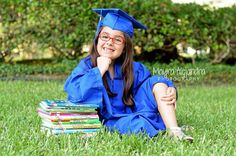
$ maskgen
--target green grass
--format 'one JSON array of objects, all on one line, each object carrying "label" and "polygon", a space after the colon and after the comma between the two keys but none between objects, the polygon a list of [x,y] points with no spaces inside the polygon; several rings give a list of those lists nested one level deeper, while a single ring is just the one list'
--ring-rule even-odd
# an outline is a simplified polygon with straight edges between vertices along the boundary
[{"label": "green grass", "polygon": [[37,114],[36,109],[40,101],[44,99],[65,99],[66,95],[63,91],[63,82],[59,81],[56,82],[50,81],[39,82],[35,81],[0,81],[0,103],[1,107],[0,116],[0,155],[90,155],[110,155],[114,156],[127,155],[213,155],[236,155],[236,133],[235,129],[236,125],[236,100],[235,96],[236,90],[236,86],[220,86],[216,87],[204,86],[191,86],[179,87],[179,100],[177,110],[177,114],[180,125],[189,125],[194,127],[192,134],[195,139],[194,143],[190,144],[185,142],[179,142],[168,139],[162,135],[151,139],[145,136],[136,136],[134,135],[121,137],[117,134],[106,133],[103,131],[93,138],[86,139],[79,138],[79,134],[71,135],[48,136],[40,131],[40,119]]}]

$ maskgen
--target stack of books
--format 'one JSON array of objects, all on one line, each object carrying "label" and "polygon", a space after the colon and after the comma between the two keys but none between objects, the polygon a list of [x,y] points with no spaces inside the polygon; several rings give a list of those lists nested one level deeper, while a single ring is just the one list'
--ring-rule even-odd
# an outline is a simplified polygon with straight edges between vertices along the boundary
[{"label": "stack of books", "polygon": [[44,100],[40,102],[39,107],[37,110],[39,116],[41,117],[42,121],[41,130],[46,131],[50,134],[61,134],[82,133],[91,134],[99,131],[101,127],[101,124],[96,110],[98,107],[98,105],[92,104],[75,104],[68,101],[62,100]]}]

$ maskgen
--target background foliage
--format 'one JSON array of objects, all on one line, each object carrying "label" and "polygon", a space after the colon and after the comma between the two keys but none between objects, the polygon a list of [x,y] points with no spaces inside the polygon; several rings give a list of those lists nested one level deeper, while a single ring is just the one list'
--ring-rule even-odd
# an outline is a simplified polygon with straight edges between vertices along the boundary
[{"label": "background foliage", "polygon": [[[236,71],[234,66],[231,66],[222,64],[212,65],[204,63],[197,62],[194,64],[183,64],[175,61],[169,64],[154,63],[144,62],[145,66],[150,70],[153,75],[161,75],[165,76],[174,81],[176,85],[202,85],[206,84],[211,85],[221,85],[225,84],[236,85]],[[36,62],[35,64],[24,64],[26,63],[18,64],[0,64],[0,80],[58,80],[65,81],[68,76],[78,63],[78,60],[63,60],[58,62],[54,61],[46,63],[45,62],[41,63]]]},{"label": "background foliage", "polygon": [[141,49],[142,54],[137,56],[137,58],[151,61],[159,59],[169,63],[172,59],[181,59],[177,52],[176,45],[181,42],[184,47],[190,46],[199,50],[210,48],[210,54],[204,57],[200,55],[197,57],[204,58],[212,63],[219,63],[232,58],[236,59],[236,6],[214,10],[210,9],[205,6],[201,6],[194,4],[174,4],[169,0],[148,0],[150,1],[134,0],[129,1],[125,0],[108,1],[100,0],[82,0],[84,1],[70,0],[66,1],[60,0],[42,0],[38,1],[34,0],[0,0],[1,7],[0,8],[0,57],[1,61],[11,61],[14,49],[22,49],[27,52],[26,48],[35,43],[42,49],[49,48],[56,56],[70,58],[76,58],[82,54],[82,45],[92,43],[95,32],[98,16],[90,10],[93,8],[102,7],[118,7],[128,12],[143,23],[148,27],[148,31],[136,31],[134,43]]}]

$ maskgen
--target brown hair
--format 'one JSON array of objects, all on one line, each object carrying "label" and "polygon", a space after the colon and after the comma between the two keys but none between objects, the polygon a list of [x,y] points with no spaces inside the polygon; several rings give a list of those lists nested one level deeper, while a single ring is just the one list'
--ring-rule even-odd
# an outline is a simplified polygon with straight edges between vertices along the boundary
[{"label": "brown hair", "polygon": [[[123,95],[122,99],[125,104],[129,106],[133,106],[134,104],[132,92],[134,78],[133,71],[133,46],[131,38],[126,34],[124,32],[125,40],[125,46],[123,52],[119,58],[116,60],[122,62],[122,68],[121,66],[122,73],[122,77],[124,80],[124,88]],[[95,67],[97,66],[97,57],[99,57],[99,53],[97,51],[97,46],[99,33],[98,33],[94,40],[92,49],[90,54],[92,63],[92,66]],[[108,95],[113,97],[117,95],[116,93],[112,93],[108,85],[105,74],[104,73],[103,79],[102,77],[104,86],[106,88]]]}]

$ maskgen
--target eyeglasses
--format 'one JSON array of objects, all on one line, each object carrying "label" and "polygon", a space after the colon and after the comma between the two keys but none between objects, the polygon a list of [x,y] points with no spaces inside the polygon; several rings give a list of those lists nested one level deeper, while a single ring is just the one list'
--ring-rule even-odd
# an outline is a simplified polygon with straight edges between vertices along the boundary
[{"label": "eyeglasses", "polygon": [[106,42],[110,40],[111,39],[113,40],[111,41],[115,44],[120,45],[124,43],[125,41],[125,39],[123,37],[119,36],[112,37],[107,33],[103,32],[105,33],[101,33],[99,36],[99,37],[102,41],[106,41]]}]

